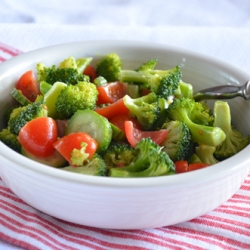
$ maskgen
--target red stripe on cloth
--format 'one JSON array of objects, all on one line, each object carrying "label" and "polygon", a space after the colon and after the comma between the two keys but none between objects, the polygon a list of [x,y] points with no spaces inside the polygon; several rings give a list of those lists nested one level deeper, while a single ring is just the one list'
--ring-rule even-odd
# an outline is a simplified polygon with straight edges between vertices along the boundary
[{"label": "red stripe on cloth", "polygon": [[1,50],[6,53],[12,56],[16,56],[22,53],[21,51],[5,44],[0,42],[0,50]]},{"label": "red stripe on cloth", "polygon": [[[58,250],[63,249],[58,247],[48,241],[47,238],[41,237],[40,234],[35,234],[34,232],[36,231],[34,227],[33,229],[32,226],[30,231],[28,231],[26,227],[25,229],[22,224],[16,221],[11,218],[6,216],[3,214],[1,214],[0,220],[1,226],[3,226],[7,228],[13,232],[24,235],[28,237],[33,238],[34,241],[38,240],[46,246],[51,248],[52,249],[56,250],[57,248]],[[4,219],[6,220],[3,220]]]},{"label": "red stripe on cloth", "polygon": [[249,180],[247,179],[243,182],[246,184],[250,185],[250,178]]},{"label": "red stripe on cloth", "polygon": [[[0,207],[6,211],[7,211],[18,217],[26,222],[37,224],[41,229],[41,226],[45,229],[49,231],[49,233],[50,237],[55,236],[60,237],[70,242],[73,242],[82,246],[94,247],[92,248],[97,249],[99,248],[95,245],[87,244],[83,239],[93,242],[102,246],[105,246],[109,248],[120,249],[130,249],[131,246],[128,246],[120,244],[111,243],[104,241],[96,239],[96,238],[79,233],[74,233],[61,227],[60,227],[53,223],[40,217],[36,214],[31,212],[29,212],[11,204],[3,200],[0,200]],[[144,248],[133,246],[133,249],[144,249]],[[40,234],[44,234],[43,230]],[[26,228],[25,224],[23,227]],[[28,229],[32,229],[32,226],[31,228]]]},{"label": "red stripe on cloth", "polygon": [[0,187],[0,196],[7,198],[11,200],[19,203],[23,205],[27,205],[28,206],[26,203],[19,198],[13,193],[9,193],[9,194],[6,193],[1,191],[1,185]]},{"label": "red stripe on cloth", "polygon": [[[109,230],[104,230],[96,228],[91,228],[92,231],[99,233],[106,236],[114,237],[123,239],[127,238],[128,239],[134,239],[138,240],[159,246],[167,247],[172,249],[172,248],[176,249],[176,245],[195,250],[204,249],[199,247],[192,244],[188,244],[188,243],[173,239],[169,237],[163,237],[159,235],[150,232],[149,233],[150,229],[145,231],[141,230],[131,230],[133,231],[127,230],[122,230],[124,231],[116,230],[117,231]],[[164,241],[161,244],[160,241]]]},{"label": "red stripe on cloth", "polygon": [[[145,243],[149,243],[153,245],[167,247],[170,249],[174,248],[175,249],[177,248],[172,245],[166,243],[169,243],[178,244],[183,246],[187,246],[188,244],[184,242],[172,239],[168,237],[169,238],[159,236],[155,234],[148,234],[147,232],[148,230],[142,231],[144,230],[105,230],[97,228],[91,227],[87,227],[88,230],[105,236],[114,237],[122,239],[131,239],[139,241],[142,241],[145,245]],[[64,221],[61,222],[63,223],[80,229],[83,228],[87,228],[83,226]],[[192,245],[188,245],[193,249],[200,249],[198,246]],[[155,239],[156,238],[165,242],[163,242],[163,243]]]},{"label": "red stripe on cloth", "polygon": [[6,58],[0,56],[0,62],[4,62],[6,59]]},{"label": "red stripe on cloth", "polygon": [[[184,228],[176,226],[170,226],[168,227],[162,228],[158,228],[158,230],[163,232],[166,234],[171,234],[176,236],[180,236],[182,240],[187,241],[188,239],[192,240],[196,240],[197,244],[202,245],[204,245],[204,243],[207,245],[217,247],[224,249],[229,246],[226,244],[226,240],[225,242],[221,241],[217,242],[219,241],[213,239],[210,234],[198,230],[194,230],[189,228]],[[198,242],[205,242],[200,244]],[[189,224],[189,222],[186,223]],[[189,226],[188,224],[187,227]]]},{"label": "red stripe on cloth", "polygon": [[[138,235],[130,234],[124,234],[125,230],[122,233],[112,232],[100,229],[92,228],[91,231],[97,232],[103,235],[120,238],[127,239],[139,240],[145,242],[147,242],[153,245],[167,247],[171,248],[174,247],[168,243],[179,244],[183,246],[195,249],[195,245],[187,245],[186,243],[177,241],[170,238],[166,239],[163,237],[155,237],[160,240],[145,237],[146,233],[139,237]],[[48,229],[49,225],[55,228],[55,231],[51,232],[56,234],[60,233],[65,232],[65,235],[61,237],[72,235],[76,237],[78,235],[74,233],[73,234],[69,231],[67,231],[44,219],[33,213],[26,210],[20,209],[20,208],[9,203],[4,200],[0,200],[0,202],[5,203],[13,209],[12,213],[18,216],[24,220],[31,222],[31,219],[26,217],[29,216],[33,217],[38,220],[33,222],[43,226]],[[110,244],[103,241],[99,242],[94,238],[89,238],[90,242],[95,242],[110,248],[119,249],[126,249],[127,247],[126,245]],[[4,194],[0,191],[0,195],[7,197],[12,200],[16,202],[22,201],[10,192],[8,194]],[[72,223],[63,222],[63,223],[78,227],[79,229],[79,225],[71,224]],[[80,239],[87,237],[85,235],[79,234]],[[135,246],[134,245],[133,249],[142,249]],[[6,187],[4,190],[9,191]],[[66,240],[72,240],[71,238]],[[87,227],[82,227],[85,229]],[[165,242],[160,242],[163,240]],[[16,213],[21,212],[18,214]],[[76,242],[79,243],[81,242]]]},{"label": "red stripe on cloth", "polygon": [[250,217],[250,210],[249,213],[247,213],[239,211],[232,210],[228,210],[224,208],[217,208],[216,211],[222,213],[226,214],[233,215],[241,217],[244,217],[249,219]]},{"label": "red stripe on cloth", "polygon": [[[249,237],[250,235],[250,231],[247,229],[244,230],[237,227],[233,225],[225,224],[221,223],[221,221],[217,221],[213,220],[214,221],[203,219],[203,216],[202,218],[198,218],[191,221],[191,222],[196,224],[205,225],[211,227],[222,229],[227,230],[225,231],[230,231],[230,232],[239,234],[244,235]],[[236,240],[236,246],[238,244]],[[248,246],[250,247],[250,243]]]},{"label": "red stripe on cloth", "polygon": [[245,182],[241,187],[240,189],[243,190],[250,191],[250,185],[245,185]]},{"label": "red stripe on cloth", "polygon": [[224,218],[217,216],[209,215],[205,215],[201,217],[204,218],[213,220],[218,221],[219,221],[233,225],[240,227],[244,228],[242,229],[250,230],[250,222],[248,223],[238,221],[230,219]]},{"label": "red stripe on cloth", "polygon": [[13,238],[8,235],[7,235],[2,232],[0,232],[0,238],[5,241],[14,245],[21,247],[25,249],[34,250],[38,250],[40,249],[35,246],[26,242],[21,240],[17,240],[16,238]]},{"label": "red stripe on cloth", "polygon": [[[250,249],[250,244],[246,244],[242,242],[235,240],[230,239],[230,238],[212,233],[196,230],[190,228],[186,228],[177,226],[170,226],[167,228],[163,228],[158,230],[166,230],[168,234],[169,233],[173,233],[173,234],[185,236],[185,237],[202,241],[212,246],[216,246],[221,248],[224,249],[228,249],[228,247],[233,246],[237,247],[238,248]],[[183,224],[184,227],[185,225],[190,227],[194,220],[197,220],[197,224],[201,225],[202,226],[200,219],[195,219],[193,220]]]},{"label": "red stripe on cloth", "polygon": [[[235,206],[231,205],[222,205],[218,208],[220,209],[223,209],[227,210],[228,209],[232,209],[240,211],[250,212],[250,203],[248,207],[243,207],[237,206],[233,205]],[[218,209],[213,210],[215,211]]]},{"label": "red stripe on cloth", "polygon": [[236,194],[232,197],[233,198],[228,201],[231,202],[233,200],[238,199],[243,201],[249,203],[250,199],[250,196],[240,194]]}]

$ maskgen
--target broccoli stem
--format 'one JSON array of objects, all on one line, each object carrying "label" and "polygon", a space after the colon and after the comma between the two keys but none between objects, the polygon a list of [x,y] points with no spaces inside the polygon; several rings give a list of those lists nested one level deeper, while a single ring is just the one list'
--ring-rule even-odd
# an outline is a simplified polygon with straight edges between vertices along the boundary
[{"label": "broccoli stem", "polygon": [[120,80],[123,82],[134,82],[147,83],[148,81],[147,77],[144,71],[125,70],[122,70],[120,74]]},{"label": "broccoli stem", "polygon": [[189,117],[187,116],[186,112],[183,112],[182,116],[184,119],[184,121],[187,125],[191,132],[193,141],[194,141],[201,144],[205,144],[211,146],[217,146],[219,145],[225,140],[226,136],[222,129],[221,129],[218,127],[207,126],[203,125],[197,124],[191,121]]},{"label": "broccoli stem", "polygon": [[218,163],[218,160],[215,159],[214,154],[216,148],[212,146],[204,145],[199,145],[199,146],[195,148],[196,154],[198,156],[202,163],[205,163],[211,165]]}]

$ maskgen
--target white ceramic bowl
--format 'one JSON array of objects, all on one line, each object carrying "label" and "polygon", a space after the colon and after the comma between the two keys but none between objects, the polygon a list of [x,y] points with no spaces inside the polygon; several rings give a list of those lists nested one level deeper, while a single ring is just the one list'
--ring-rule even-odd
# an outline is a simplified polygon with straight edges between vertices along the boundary
[{"label": "white ceramic bowl", "polygon": [[[86,176],[59,170],[35,162],[17,153],[0,143],[0,176],[6,184],[16,195],[35,208],[52,216],[68,221],[84,225],[103,228],[122,229],[136,229],[165,226],[186,221],[204,214],[216,208],[229,199],[240,187],[249,172],[250,167],[249,146],[236,155],[227,160],[207,168],[188,173],[162,177],[134,179],[119,179],[115,178]],[[224,84],[242,84],[250,79],[250,75],[227,63],[213,58],[188,51],[163,45],[138,42],[118,41],[88,41],[55,46],[34,51],[18,56],[0,65],[0,115],[5,110],[11,99],[9,94],[19,76],[28,69],[35,69],[37,62],[43,62],[48,66],[59,62],[71,55],[75,57],[91,56],[97,58],[112,52],[119,53],[124,63],[124,67],[132,69],[151,58],[157,58],[159,62],[158,67],[172,67],[181,64],[183,75],[183,80],[192,83],[196,90],[212,86]],[[250,103],[239,97],[230,102],[234,125],[246,134],[250,133]]]}]

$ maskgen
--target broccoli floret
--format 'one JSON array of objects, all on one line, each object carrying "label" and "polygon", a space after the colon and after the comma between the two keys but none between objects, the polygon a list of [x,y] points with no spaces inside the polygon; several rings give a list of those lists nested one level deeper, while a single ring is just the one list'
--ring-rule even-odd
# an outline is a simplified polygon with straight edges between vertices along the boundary
[{"label": "broccoli floret", "polygon": [[86,150],[87,144],[84,142],[81,143],[81,147],[82,148],[78,149],[75,148],[71,153],[71,161],[74,166],[79,166],[83,165],[84,162],[88,159],[89,155],[89,154],[85,152]]},{"label": "broccoli floret", "polygon": [[127,144],[116,142],[112,142],[107,150],[103,156],[105,162],[108,170],[109,169],[116,167],[121,167],[129,165],[136,155],[136,153],[135,149],[131,146]]},{"label": "broccoli floret", "polygon": [[173,102],[169,106],[167,110],[167,115],[169,119],[173,120],[177,120],[185,122],[191,132],[193,141],[198,143],[207,145],[212,146],[217,146],[225,140],[226,136],[222,129],[218,127],[209,126],[203,125],[196,123],[191,119],[198,116],[203,109],[201,104],[197,103],[192,99],[186,98],[180,98],[182,99],[175,98]]},{"label": "broccoli floret", "polygon": [[160,98],[153,92],[152,92],[147,95],[141,97],[135,98],[134,99],[127,95],[123,96],[124,105],[129,109],[131,116],[135,117],[139,122],[142,126],[143,130],[152,130],[156,125],[157,121],[159,118],[161,114],[162,110],[164,110],[166,106],[166,101],[164,98]]},{"label": "broccoli floret", "polygon": [[6,127],[8,126],[8,122],[10,118],[10,116],[14,109],[21,107],[20,105],[16,105],[12,106],[6,109],[4,113],[3,114],[3,126]]},{"label": "broccoli floret", "polygon": [[84,163],[84,165],[78,167],[68,166],[60,169],[67,171],[86,175],[99,176],[106,176],[107,174],[107,169],[104,160],[98,154],[94,154],[91,159]]},{"label": "broccoli floret", "polygon": [[215,164],[219,162],[214,156],[214,154],[216,147],[212,146],[205,145],[201,144],[201,145],[195,147],[195,152],[197,156],[203,164],[204,163],[211,165]]},{"label": "broccoli floret", "polygon": [[243,134],[238,130],[232,126],[231,121],[231,114],[229,105],[227,102],[221,101],[220,100],[215,102],[214,107],[214,126],[216,126],[222,129],[226,135],[226,139],[219,145],[216,148],[216,150],[214,154],[216,159],[222,160],[232,156],[240,151],[244,148],[249,144],[249,136],[243,136]]},{"label": "broccoli floret", "polygon": [[122,62],[120,57],[116,53],[113,53],[109,54],[104,57],[97,63],[96,70],[98,76],[102,76],[103,77],[109,82],[117,81],[119,78],[120,73],[122,66]]},{"label": "broccoli floret", "polygon": [[79,82],[75,85],[69,85],[62,89],[55,102],[55,115],[57,119],[68,119],[78,110],[90,109],[92,110],[96,107],[96,103],[98,95],[98,92],[95,85],[93,83],[87,82]]},{"label": "broccoli floret", "polygon": [[12,133],[11,133],[9,129],[3,129],[0,133],[0,141],[1,141],[6,145],[12,149],[19,153],[21,152],[21,146],[17,138],[17,135],[16,135]]},{"label": "broccoli floret", "polygon": [[81,73],[79,73],[77,68],[59,68],[54,65],[50,67],[45,67],[44,63],[39,63],[37,66],[38,82],[40,82],[44,81],[48,83],[53,85],[56,82],[62,82],[68,85],[70,84],[74,85],[78,83],[80,81],[89,81],[89,77]]},{"label": "broccoli floret", "polygon": [[194,100],[194,108],[195,112],[192,112],[190,115],[190,119],[195,123],[208,126],[213,126],[214,122],[214,117],[212,113],[212,111],[209,107],[206,102],[195,102]]},{"label": "broccoli floret", "polygon": [[18,135],[22,127],[28,122],[38,117],[46,117],[48,113],[47,108],[43,103],[44,102],[36,102],[32,103],[22,107],[18,107],[14,109],[13,110],[10,115],[10,117],[8,123],[8,128],[12,134],[13,133],[14,135]]},{"label": "broccoli floret", "polygon": [[136,71],[154,70],[152,69],[154,69],[158,61],[157,59],[150,59],[150,60],[142,64]]},{"label": "broccoli floret", "polygon": [[173,162],[165,152],[161,150],[161,147],[153,142],[150,138],[144,138],[135,146],[136,156],[132,162],[128,165],[123,167],[117,168],[111,168],[109,171],[109,176],[114,177],[152,177],[157,176],[170,175],[175,174],[175,166]]},{"label": "broccoli floret", "polygon": [[58,68],[73,68],[77,69],[77,64],[75,58],[72,56],[69,57],[65,59],[61,62],[59,64]]},{"label": "broccoli floret", "polygon": [[143,87],[157,94],[158,96],[163,97],[167,99],[169,96],[173,95],[176,90],[178,87],[182,76],[181,71],[179,65],[174,68],[169,70],[155,70],[157,69],[149,70],[151,69],[141,71],[131,70],[121,70],[120,77],[120,81],[125,82],[132,82],[140,84]]},{"label": "broccoli floret", "polygon": [[193,145],[191,133],[189,129],[185,123],[181,121],[171,121],[163,124],[162,128],[168,130],[168,134],[164,141],[159,145],[164,147],[161,150],[165,151],[174,162],[180,160],[184,160],[186,159],[192,154],[193,150]]}]

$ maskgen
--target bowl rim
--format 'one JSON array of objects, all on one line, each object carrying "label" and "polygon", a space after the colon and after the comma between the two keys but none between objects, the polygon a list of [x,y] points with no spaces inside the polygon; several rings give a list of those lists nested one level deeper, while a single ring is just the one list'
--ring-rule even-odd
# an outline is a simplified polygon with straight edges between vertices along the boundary
[{"label": "bowl rim", "polygon": [[[1,142],[0,143],[0,159],[3,163],[20,165],[23,168],[31,170],[43,175],[49,176],[54,178],[77,183],[82,183],[97,186],[114,187],[146,188],[150,187],[179,186],[196,184],[199,182],[205,182],[220,178],[226,175],[230,175],[244,168],[250,162],[250,158],[248,157],[247,150],[250,150],[250,145],[249,145],[235,156],[209,167],[191,172],[181,174],[166,176],[143,178],[114,178],[94,176],[82,175],[60,170],[34,161],[14,151]],[[85,41],[82,41],[58,44],[36,49],[19,55],[0,64],[0,81],[4,77],[6,70],[23,62],[31,57],[45,52],[70,48],[75,46],[84,44],[86,46],[89,44],[98,46],[100,44],[104,47],[114,44],[119,47],[126,47],[155,49],[169,51],[172,53],[183,54],[190,57],[219,67],[224,70],[243,75],[246,79],[250,79],[250,75],[242,69],[219,58],[199,52],[175,46],[151,42],[115,40],[89,40]],[[231,166],[227,166],[229,161]],[[214,173],[216,167],[216,176]]]}]

